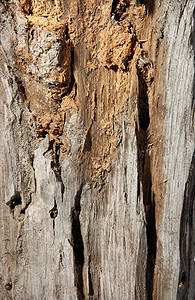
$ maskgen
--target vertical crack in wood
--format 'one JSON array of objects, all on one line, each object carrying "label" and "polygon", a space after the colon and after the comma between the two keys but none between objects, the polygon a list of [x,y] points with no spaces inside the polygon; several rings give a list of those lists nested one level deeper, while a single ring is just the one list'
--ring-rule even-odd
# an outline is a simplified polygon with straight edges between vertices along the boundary
[{"label": "vertical crack in wood", "polygon": [[177,294],[177,300],[184,299],[194,299],[193,276],[194,272],[190,269],[193,269],[195,251],[194,246],[194,235],[193,231],[194,221],[194,201],[195,179],[195,152],[194,152],[190,168],[188,179],[185,186],[184,198],[180,229],[180,267],[179,280]]},{"label": "vertical crack in wood", "polygon": [[93,284],[92,280],[91,267],[91,255],[89,255],[88,268],[88,280],[89,292],[89,296],[93,296],[94,294]]},{"label": "vertical crack in wood", "polygon": [[[155,221],[155,194],[152,190],[152,179],[150,157],[147,147],[149,132],[148,128],[150,123],[149,113],[148,96],[148,88],[143,76],[138,69],[139,91],[138,108],[139,122],[139,126],[136,125],[137,144],[138,154],[138,181],[142,184],[143,198],[143,202],[145,210],[146,220],[147,251],[146,281],[146,294],[147,300],[151,300],[153,292],[153,284],[154,272],[156,256],[156,243],[157,239]],[[138,184],[138,197],[140,194],[140,184]]]},{"label": "vertical crack in wood", "polygon": [[77,288],[77,296],[79,300],[85,299],[84,295],[83,288],[83,276],[84,254],[84,245],[81,230],[80,220],[79,218],[81,210],[80,202],[83,188],[83,183],[82,183],[75,197],[74,207],[72,209],[72,239],[74,258],[74,267],[75,285]]},{"label": "vertical crack in wood", "polygon": [[[56,179],[59,183],[60,181],[61,187],[61,193],[62,201],[63,203],[64,189],[65,191],[64,185],[61,174],[61,168],[59,159],[60,153],[60,146],[58,146],[56,145],[55,149],[53,149],[54,156],[54,157],[53,161],[51,161],[51,167],[56,177]],[[52,143],[52,148],[53,148],[53,144]]]},{"label": "vertical crack in wood", "polygon": [[[148,89],[146,79],[146,77],[143,71],[145,66],[147,66],[148,61],[146,64],[140,67],[141,66],[137,66],[137,69],[139,81],[139,91],[138,108],[139,122],[139,126],[142,130],[146,130],[149,126],[150,122],[149,112],[148,95],[147,96]],[[145,64],[145,61],[144,62]]]}]

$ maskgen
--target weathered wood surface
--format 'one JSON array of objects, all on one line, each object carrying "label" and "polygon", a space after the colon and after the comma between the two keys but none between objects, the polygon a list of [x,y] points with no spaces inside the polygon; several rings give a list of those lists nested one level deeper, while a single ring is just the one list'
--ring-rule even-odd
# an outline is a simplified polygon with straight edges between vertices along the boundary
[{"label": "weathered wood surface", "polygon": [[194,299],[194,293],[194,143],[194,51],[195,47],[194,18],[195,4],[193,0],[153,1],[117,0],[91,1],[13,0],[0,2],[0,168],[1,172],[0,189],[0,299],[164,299]]}]

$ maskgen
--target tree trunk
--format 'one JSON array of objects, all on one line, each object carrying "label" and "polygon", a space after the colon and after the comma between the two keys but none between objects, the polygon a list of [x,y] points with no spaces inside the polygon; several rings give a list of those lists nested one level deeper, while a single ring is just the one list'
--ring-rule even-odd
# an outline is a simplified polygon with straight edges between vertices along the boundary
[{"label": "tree trunk", "polygon": [[0,183],[0,299],[103,299],[107,300],[176,299],[194,299],[194,190],[194,120],[193,116],[194,60],[195,41],[194,20],[195,4],[193,0],[114,0],[71,0],[0,0],[0,7],[0,161],[1,178]]}]

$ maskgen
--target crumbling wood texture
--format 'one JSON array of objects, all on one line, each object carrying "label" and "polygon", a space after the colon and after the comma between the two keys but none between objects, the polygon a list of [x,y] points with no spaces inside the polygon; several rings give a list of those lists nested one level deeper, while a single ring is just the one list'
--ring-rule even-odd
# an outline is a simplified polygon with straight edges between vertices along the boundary
[{"label": "crumbling wood texture", "polygon": [[1,0],[0,8],[0,172],[0,299],[60,299],[151,300],[194,299],[194,155],[194,115],[194,55],[195,47],[194,18],[195,4],[193,0],[144,0],[95,0],[13,0],[7,1]]}]

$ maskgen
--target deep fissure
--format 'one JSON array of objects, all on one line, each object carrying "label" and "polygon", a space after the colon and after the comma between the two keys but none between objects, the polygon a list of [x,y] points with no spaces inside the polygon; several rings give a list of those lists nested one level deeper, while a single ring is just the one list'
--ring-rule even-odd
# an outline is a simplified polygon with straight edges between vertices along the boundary
[{"label": "deep fissure", "polygon": [[[137,68],[138,75],[139,81],[139,91],[138,106],[139,124],[140,128],[145,131],[149,126],[150,122],[149,111],[148,96],[147,91],[148,93],[148,89],[147,84],[143,75],[142,69],[138,67]],[[147,139],[147,133],[145,133],[144,139],[148,140]]]},{"label": "deep fissure", "polygon": [[91,255],[89,255],[88,270],[88,278],[89,292],[89,296],[93,296],[94,294],[93,284],[92,280],[91,269]]},{"label": "deep fissure", "polygon": [[139,90],[138,107],[138,112],[139,126],[136,126],[137,143],[138,155],[138,190],[137,192],[139,197],[141,194],[140,187],[142,184],[143,197],[143,201],[145,212],[146,225],[147,247],[147,255],[146,278],[146,290],[147,300],[153,300],[153,286],[154,272],[156,256],[156,245],[157,237],[156,233],[155,216],[155,195],[152,189],[152,182],[151,165],[149,152],[147,148],[149,137],[149,132],[148,128],[150,123],[149,111],[148,96],[148,89],[147,84],[142,74],[142,71],[138,69]]},{"label": "deep fissure", "polygon": [[81,228],[79,216],[80,216],[81,208],[80,202],[83,188],[83,183],[82,183],[75,197],[74,202],[74,206],[72,209],[72,241],[74,257],[74,267],[75,285],[77,288],[77,295],[80,300],[84,299],[83,284],[83,276],[84,254],[84,245],[82,236],[81,232]]}]

